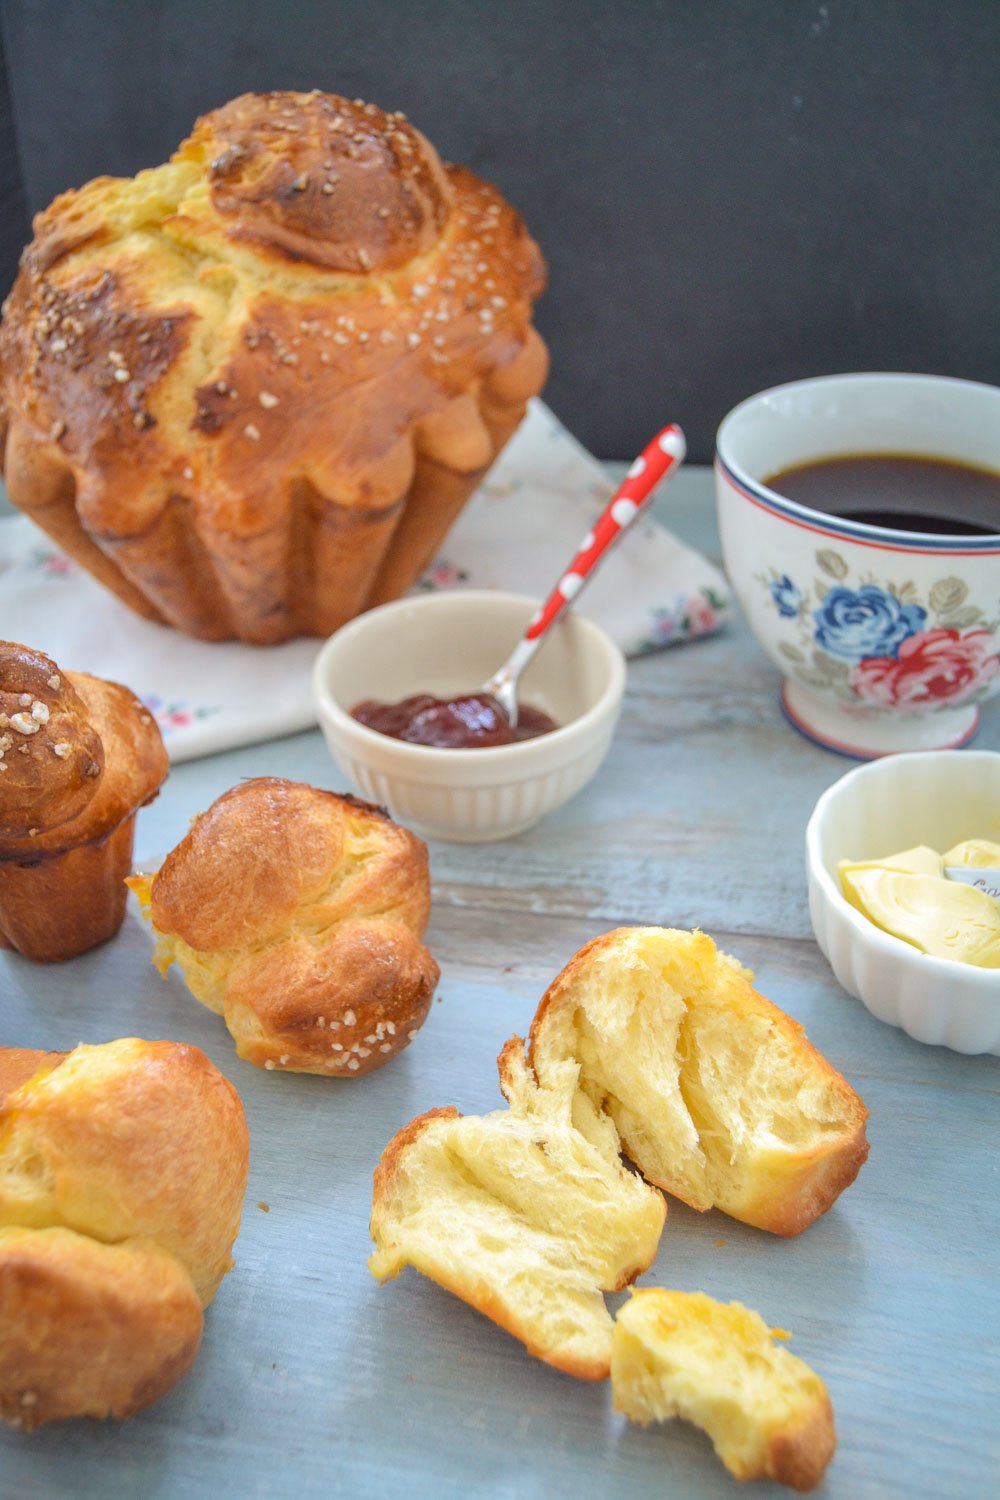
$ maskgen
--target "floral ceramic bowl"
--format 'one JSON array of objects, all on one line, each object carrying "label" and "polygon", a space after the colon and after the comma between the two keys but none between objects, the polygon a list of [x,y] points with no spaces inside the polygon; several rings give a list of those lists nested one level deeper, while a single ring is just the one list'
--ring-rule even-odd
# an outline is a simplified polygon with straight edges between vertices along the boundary
[{"label": "floral ceramic bowl", "polygon": [[764,478],[788,467],[838,455],[879,452],[951,459],[1000,471],[1000,389],[958,380],[914,375],[858,374],[804,380],[757,395],[734,409],[719,428],[716,461],[717,500],[724,557],[732,584],[754,634],[783,674],[782,703],[789,720],[807,736],[836,751],[866,759],[899,750],[955,748],[968,742],[979,724],[978,704],[1000,689],[1000,535],[956,536],[888,529],[809,509],[769,489]]}]

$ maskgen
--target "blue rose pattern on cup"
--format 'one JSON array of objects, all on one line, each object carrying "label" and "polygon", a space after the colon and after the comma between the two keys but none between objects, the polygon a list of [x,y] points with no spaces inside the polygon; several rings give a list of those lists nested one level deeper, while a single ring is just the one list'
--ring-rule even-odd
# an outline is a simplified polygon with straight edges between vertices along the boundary
[{"label": "blue rose pattern on cup", "polygon": [[805,685],[832,695],[855,710],[878,713],[901,708],[913,712],[945,708],[984,697],[1000,673],[1000,616],[989,620],[982,609],[969,602],[966,582],[952,575],[935,581],[923,601],[915,583],[878,583],[869,576],[852,587],[846,558],[831,547],[816,552],[817,576],[803,589],[775,569],[756,575],[781,619],[788,622],[786,637],[777,644],[788,672]]},{"label": "blue rose pattern on cup", "polygon": [[857,590],[839,586],[830,589],[820,606],[813,611],[816,642],[829,653],[849,661],[870,657],[894,657],[905,640],[920,630],[927,618],[927,611],[918,604],[904,603],[880,587],[868,583]]},{"label": "blue rose pattern on cup", "polygon": [[786,574],[779,578],[773,579],[770,584],[770,593],[780,616],[792,619],[798,615],[803,596],[801,592],[792,582]]}]

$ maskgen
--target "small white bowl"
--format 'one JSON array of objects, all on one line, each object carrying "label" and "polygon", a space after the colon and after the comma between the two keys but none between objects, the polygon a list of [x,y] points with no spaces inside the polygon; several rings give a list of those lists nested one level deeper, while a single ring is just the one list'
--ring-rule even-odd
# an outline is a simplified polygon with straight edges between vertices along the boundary
[{"label": "small white bowl", "polygon": [[842,896],[837,861],[877,858],[923,843],[942,852],[965,839],[977,837],[1000,841],[1000,754],[990,752],[944,751],[902,754],[859,767],[843,776],[819,799],[807,827],[806,846],[810,909],[816,939],[840,983],[880,1020],[902,1029],[917,1040],[968,1054],[1000,1053],[1000,972],[930,956],[873,925]]},{"label": "small white bowl", "polygon": [[364,698],[393,702],[422,691],[438,696],[474,691],[504,662],[538,606],[538,601],[513,594],[473,590],[427,594],[384,605],[347,623],[322,646],[314,667],[313,686],[320,724],[331,752],[343,772],[366,797],[387,807],[397,820],[421,834],[457,842],[484,842],[505,838],[525,830],[578,792],[595,775],[609,748],[624,692],[625,664],[621,651],[599,627],[577,614],[568,614],[556,627],[520,680],[519,700],[547,711],[560,726],[556,731],[507,746],[467,749],[441,749],[402,742],[370,729],[352,718],[349,710]]}]

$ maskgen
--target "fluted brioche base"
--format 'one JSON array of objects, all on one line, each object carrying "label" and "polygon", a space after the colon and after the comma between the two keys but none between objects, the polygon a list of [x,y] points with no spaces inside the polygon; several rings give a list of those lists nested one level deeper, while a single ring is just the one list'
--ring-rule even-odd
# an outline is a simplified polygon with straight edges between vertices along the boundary
[{"label": "fluted brioche base", "polygon": [[493,446],[487,463],[466,472],[418,452],[409,488],[390,503],[367,509],[335,503],[303,477],[289,481],[288,503],[276,524],[254,535],[235,535],[210,527],[195,498],[175,493],[147,531],[127,538],[89,534],[80,517],[72,474],[57,458],[58,448],[28,432],[16,417],[11,422],[5,458],[5,478],[12,501],[63,550],[137,614],[204,640],[238,639],[254,644],[277,644],[301,634],[324,638],[367,608],[403,595],[418,577],[524,417],[526,402],[485,404],[478,413]]},{"label": "fluted brioche base", "polygon": [[148,619],[163,623],[162,615],[124,575],[111,557],[107,556],[83,529],[75,508],[76,487],[73,475],[56,446],[50,442],[43,443],[29,425],[12,418],[6,426],[6,444],[2,451],[3,480],[9,497],[19,497],[14,503],[67,554],[135,612]]},{"label": "fluted brioche base", "polygon": [[35,962],[57,962],[79,955],[116,935],[123,922],[128,891],[124,882],[131,869],[135,822],[133,813],[102,842],[82,845],[29,865],[0,861],[0,947],[14,949]]},{"label": "fluted brioche base", "polygon": [[300,635],[327,635],[367,606],[407,589],[545,381],[548,354],[530,319],[546,278],[544,259],[518,213],[495,187],[460,165],[442,163],[432,145],[400,114],[331,94],[284,91],[245,95],[202,118],[168,162],[129,178],[102,177],[59,197],[39,217],[0,322],[0,402],[10,417],[3,463],[10,497],[131,607],[199,638],[269,644]]},{"label": "fluted brioche base", "polygon": [[481,406],[479,415],[491,438],[493,450],[489,463],[473,473],[459,473],[427,457],[419,464],[390,548],[365,599],[365,608],[388,602],[403,595],[432,559],[461,512],[523,419],[527,407],[522,404]]}]

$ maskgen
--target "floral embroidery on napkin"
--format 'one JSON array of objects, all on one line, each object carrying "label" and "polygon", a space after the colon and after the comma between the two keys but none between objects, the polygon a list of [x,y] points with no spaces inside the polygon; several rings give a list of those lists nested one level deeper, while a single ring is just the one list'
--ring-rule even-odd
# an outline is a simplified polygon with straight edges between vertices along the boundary
[{"label": "floral embroidery on napkin", "polygon": [[638,642],[635,655],[654,651],[676,639],[693,639],[715,630],[721,622],[720,618],[726,608],[726,600],[713,589],[707,587],[677,601],[673,608],[655,607],[650,612],[650,626],[646,635]]},{"label": "floral embroidery on napkin", "polygon": [[188,728],[196,722],[209,717],[219,712],[219,707],[214,705],[192,704],[186,700],[166,701],[155,693],[142,696],[141,700],[146,708],[152,713],[161,732],[165,737],[176,730]]},{"label": "floral embroidery on napkin", "polygon": [[415,586],[420,591],[427,592],[459,587],[467,582],[469,578],[468,571],[455,564],[442,558],[434,561],[419,578]]},{"label": "floral embroidery on napkin", "polygon": [[64,554],[52,548],[36,547],[28,555],[26,562],[29,570],[39,571],[50,577],[65,578],[75,575],[79,571],[75,562]]}]

